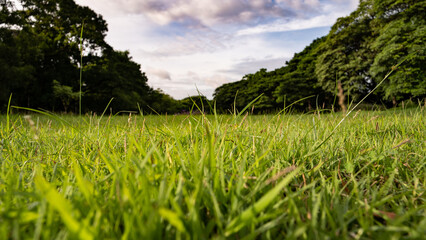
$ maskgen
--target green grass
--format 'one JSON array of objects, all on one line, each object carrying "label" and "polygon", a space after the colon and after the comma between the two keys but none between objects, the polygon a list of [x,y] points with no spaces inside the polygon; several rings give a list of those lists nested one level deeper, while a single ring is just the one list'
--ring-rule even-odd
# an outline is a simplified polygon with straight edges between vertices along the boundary
[{"label": "green grass", "polygon": [[62,116],[56,117],[34,114],[27,118],[21,115],[0,116],[0,239],[120,239],[223,239],[398,239],[403,238],[420,239],[426,235],[425,189],[426,179],[426,116],[424,108],[415,109],[355,112],[344,121],[329,139],[322,144],[342,118],[342,114],[257,116],[121,116],[101,118],[94,116]]}]

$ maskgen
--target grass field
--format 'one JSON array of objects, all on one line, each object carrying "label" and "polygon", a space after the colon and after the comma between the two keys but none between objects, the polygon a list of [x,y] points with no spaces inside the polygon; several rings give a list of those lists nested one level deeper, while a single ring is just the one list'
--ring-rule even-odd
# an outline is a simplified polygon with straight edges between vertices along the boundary
[{"label": "grass field", "polygon": [[213,239],[401,239],[422,239],[426,234],[426,207],[425,203],[426,167],[426,113],[422,107],[402,110],[354,112],[327,138],[342,118],[342,113],[327,114],[236,116],[103,116],[79,116],[13,115],[0,117],[0,239]]}]

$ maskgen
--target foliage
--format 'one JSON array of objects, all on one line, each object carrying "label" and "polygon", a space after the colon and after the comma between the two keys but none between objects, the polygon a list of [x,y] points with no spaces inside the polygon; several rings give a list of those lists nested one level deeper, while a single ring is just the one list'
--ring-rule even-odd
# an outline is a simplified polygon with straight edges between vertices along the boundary
[{"label": "foliage", "polygon": [[406,64],[402,65],[395,74],[391,75],[388,82],[383,86],[384,98],[399,101],[413,97],[422,99],[426,97],[426,50],[425,46],[426,40],[426,1],[386,1],[382,0],[375,3],[374,7],[377,14],[374,23],[378,36],[372,43],[372,47],[377,53],[371,66],[371,75],[377,78],[382,78],[393,65],[409,54],[413,54]]},{"label": "foliage", "polygon": [[151,88],[147,84],[148,79],[145,74],[140,71],[140,65],[134,62],[129,55],[129,52],[119,52],[108,49],[103,52],[101,57],[92,56],[82,60],[88,64],[84,67],[83,76],[84,91],[87,92],[85,98],[87,102],[84,106],[89,110],[102,111],[107,105],[111,98],[114,98],[110,106],[114,112],[121,110],[138,110],[138,105],[145,106],[149,100]]},{"label": "foliage", "polygon": [[[125,110],[138,110],[138,105],[145,109],[149,105],[163,106],[170,103],[168,97],[150,88],[147,83],[148,79],[140,69],[140,65],[134,62],[130,56],[129,52],[116,51],[105,42],[107,24],[101,16],[87,7],[78,6],[73,0],[55,0],[51,1],[35,0],[21,0],[17,1],[5,1],[1,5],[0,17],[3,23],[0,27],[0,58],[1,82],[0,105],[3,111],[11,92],[13,95],[13,104],[21,106],[47,109],[59,111],[66,110],[77,111],[78,102],[64,98],[69,93],[79,91],[79,73],[81,52],[79,48],[81,30],[84,23],[83,40],[83,90],[86,94],[83,99],[83,108],[87,111],[102,112],[110,100],[114,98],[110,106],[114,112]],[[14,6],[16,2],[23,8]],[[59,89],[58,86],[68,86],[65,88]]]},{"label": "foliage", "polygon": [[23,95],[26,95],[31,85],[35,82],[35,67],[28,62],[33,59],[24,59],[32,53],[37,54],[36,50],[31,52],[28,45],[32,40],[20,34],[16,36],[16,31],[0,28],[0,73],[1,71],[0,80],[0,88],[2,89],[0,92],[0,107],[5,107],[10,94],[14,90],[21,92],[22,95],[14,96],[22,101],[26,100]]},{"label": "foliage", "polygon": [[186,112],[182,112],[185,113],[196,112],[201,113],[199,112],[208,113],[213,113],[213,102],[209,100],[204,96],[200,95],[201,96],[192,96],[179,100],[179,104],[181,105],[181,109],[182,109]]},{"label": "foliage", "polygon": [[145,112],[158,114],[177,113],[183,111],[182,107],[177,100],[173,99],[170,95],[166,94],[160,89],[156,89],[151,91],[151,99],[152,97],[151,103],[145,111]]},{"label": "foliage", "polygon": [[318,102],[323,103],[327,97],[329,102],[331,97],[318,86],[315,72],[315,64],[317,55],[318,47],[325,39],[319,38],[314,41],[300,53],[295,54],[293,58],[283,67],[269,72],[265,69],[261,69],[254,74],[248,74],[240,81],[223,85],[216,89],[214,95],[214,99],[217,103],[219,109],[233,111],[235,106],[235,110],[241,110],[256,97],[262,95],[255,105],[255,112],[273,112],[299,100],[305,98],[310,97],[310,99],[298,103],[292,107],[299,110],[304,110],[315,107]]},{"label": "foliage", "polygon": [[391,69],[405,58],[410,57],[398,70],[394,72],[384,84],[366,100],[372,103],[382,102],[388,105],[391,100],[395,106],[398,102],[412,98],[422,100],[426,97],[425,59],[426,25],[426,1],[411,0],[407,1],[391,0],[361,0],[357,9],[348,16],[338,19],[327,36],[315,40],[301,52],[297,54],[281,68],[268,72],[263,68],[254,74],[248,74],[240,81],[223,85],[215,90],[214,98],[218,105],[224,112],[239,109],[246,105],[253,99],[263,94],[256,106],[259,111],[272,111],[310,96],[315,97],[297,103],[294,107],[306,111],[314,107],[319,108],[332,106],[334,102],[332,95],[337,96],[337,86],[340,81],[343,92],[339,97],[342,105],[343,99],[347,99],[348,103],[359,100],[372,91]]},{"label": "foliage", "polygon": [[369,92],[375,86],[368,71],[371,64],[373,55],[370,49],[370,44],[372,33],[369,25],[373,17],[371,13],[371,1],[362,1],[358,9],[349,16],[337,20],[320,49],[321,53],[318,58],[315,71],[318,78],[319,85],[325,90],[331,93],[336,93],[336,83],[341,82],[345,95],[352,97],[352,100],[357,100]]},{"label": "foliage", "polygon": [[74,92],[72,91],[72,87],[63,85],[61,85],[58,81],[54,80],[53,83],[53,93],[55,97],[61,99],[65,112],[67,112],[67,110],[71,102],[71,101],[76,100],[79,98],[79,92]]},{"label": "foliage", "polygon": [[304,101],[300,101],[295,107],[302,109],[307,109],[316,108],[319,103],[323,108],[325,101],[329,105],[333,98],[326,92],[322,90],[318,82],[315,72],[317,59],[319,48],[327,40],[323,37],[315,40],[300,53],[296,53],[290,61],[286,63],[288,70],[279,80],[279,85],[275,90],[274,95],[277,99],[277,102],[286,105],[293,103],[303,98],[312,97]]}]

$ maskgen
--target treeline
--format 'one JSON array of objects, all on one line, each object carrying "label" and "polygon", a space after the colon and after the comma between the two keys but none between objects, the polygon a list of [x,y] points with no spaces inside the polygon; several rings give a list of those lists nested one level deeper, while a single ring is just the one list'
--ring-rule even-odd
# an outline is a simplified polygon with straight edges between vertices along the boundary
[{"label": "treeline", "polygon": [[[104,41],[108,28],[105,20],[89,8],[77,5],[73,0],[25,0],[9,1],[0,1],[0,103],[1,111],[5,111],[10,96],[12,93],[12,104],[18,106],[60,112],[64,111],[77,113],[79,109],[80,86],[82,95],[82,112],[92,111],[101,112],[107,107],[110,100],[114,98],[109,107],[114,112],[122,110],[128,110],[163,113],[174,113],[189,109],[186,100],[176,101],[170,96],[148,86],[146,73],[141,72],[140,65],[134,62],[127,51],[116,51]],[[82,61],[82,77],[80,83],[80,65]]]},{"label": "treeline", "polygon": [[[177,101],[160,90],[147,85],[148,78],[141,70],[140,65],[134,62],[127,51],[117,51],[105,42],[107,24],[103,18],[88,7],[79,6],[72,0],[6,0],[0,2],[0,111],[5,111],[9,98],[13,93],[12,104],[17,106],[61,112],[79,112],[80,92],[82,96],[82,111],[102,112],[108,106],[114,112],[125,110],[137,111],[142,110],[146,113],[186,113],[192,110],[210,112],[214,102],[218,112],[231,112],[242,109],[259,96],[253,111],[260,113],[274,112],[293,103],[292,108],[302,111],[319,108],[330,108],[339,103],[344,110],[346,103],[359,101],[361,97],[371,92],[394,66],[409,56],[366,101],[393,106],[406,99],[423,100],[426,96],[425,66],[426,36],[426,0],[361,0],[358,9],[349,16],[338,19],[327,36],[317,39],[280,68],[273,71],[262,69],[255,73],[244,76],[241,81],[225,84],[214,90],[214,101],[209,101],[204,97],[192,97]],[[194,108],[194,101],[201,109]],[[80,68],[82,72],[80,82]]]},{"label": "treeline", "polygon": [[297,54],[281,68],[268,72],[264,68],[255,73],[244,76],[241,81],[225,84],[215,90],[214,97],[218,108],[226,111],[235,108],[241,110],[254,99],[261,95],[255,106],[256,112],[274,112],[297,101],[292,107],[304,111],[315,108],[332,107],[331,105],[339,103],[341,108],[345,109],[348,103],[360,101],[362,97],[372,91],[393,67],[406,58],[405,62],[396,69],[369,97],[366,102],[383,104],[389,106],[394,106],[407,99],[423,101],[426,96],[425,63],[426,41],[426,1],[422,0],[361,0],[358,9],[348,16],[338,19],[327,36],[315,40],[301,52]]}]

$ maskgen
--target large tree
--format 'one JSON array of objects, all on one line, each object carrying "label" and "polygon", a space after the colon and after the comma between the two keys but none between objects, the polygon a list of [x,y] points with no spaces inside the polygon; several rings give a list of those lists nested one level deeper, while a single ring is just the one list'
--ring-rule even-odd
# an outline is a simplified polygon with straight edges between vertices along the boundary
[{"label": "large tree", "polygon": [[[278,103],[283,106],[297,102],[294,107],[300,109],[309,109],[315,107],[316,103],[322,106],[324,102],[330,95],[323,91],[318,83],[315,71],[316,64],[319,48],[326,38],[322,37],[315,40],[300,53],[296,53],[292,59],[288,62],[286,67],[287,71],[283,74],[278,75],[279,84],[274,93]],[[309,98],[303,101],[298,101],[305,98]]]},{"label": "large tree", "polygon": [[[16,105],[60,111],[65,110],[78,111],[78,96],[81,88],[83,97],[83,110],[103,111],[110,99],[115,98],[110,106],[114,111],[127,110],[136,110],[140,107],[146,109],[148,105],[155,106],[162,111],[179,111],[176,107],[177,101],[159,91],[153,90],[147,83],[147,77],[141,70],[141,66],[132,60],[129,52],[116,51],[104,41],[108,27],[103,17],[87,7],[79,6],[72,0],[17,0],[15,1],[2,1],[0,15],[3,24],[0,25],[0,69],[2,73],[0,77],[0,86],[2,90],[0,94],[0,107],[6,105],[9,94],[13,93],[13,100]],[[82,67],[83,72],[81,82],[79,73]]]},{"label": "large tree", "polygon": [[322,44],[320,48],[321,53],[318,57],[315,72],[318,78],[319,85],[325,90],[330,93],[336,94],[339,87],[342,93],[339,96],[342,108],[345,108],[343,101],[344,97],[349,100],[359,100],[361,96],[365,95],[374,87],[374,83],[369,73],[369,68],[372,62],[374,54],[370,48],[369,44],[373,35],[370,27],[370,23],[374,17],[371,11],[372,7],[372,2],[367,0],[365,1],[361,0],[358,9],[346,17],[339,18],[332,28],[326,39]]},{"label": "large tree", "polygon": [[[60,99],[56,98],[57,101],[51,101],[56,97],[53,93],[54,80],[64,86],[68,86],[76,90],[79,84],[80,37],[82,28],[84,23],[83,41],[84,55],[95,55],[104,49],[110,48],[104,40],[107,29],[106,23],[101,16],[86,7],[77,6],[73,0],[18,0],[19,7],[15,6],[12,1],[5,1],[1,11],[8,16],[2,27],[3,35],[9,34],[9,38],[2,38],[0,43],[4,49],[12,47],[14,52],[7,56],[2,54],[0,61],[8,61],[10,66],[4,72],[4,78],[1,82],[10,83],[12,82],[5,78],[9,75],[23,76],[22,81],[9,84],[9,91],[15,93],[14,99],[18,104],[30,107],[38,107],[52,109],[56,106],[62,106]],[[13,69],[25,67],[21,74]],[[10,61],[12,57],[16,61]]]},{"label": "large tree", "polygon": [[425,59],[426,55],[426,1],[420,0],[407,0],[401,1],[379,0],[374,0],[374,10],[376,13],[376,17],[373,22],[372,26],[377,36],[371,44],[372,49],[377,53],[371,65],[370,71],[372,76],[378,81],[383,78],[390,71],[392,67],[400,62],[408,56],[407,61],[402,64],[384,83],[381,89],[384,93],[384,99],[389,100],[391,98],[394,104],[401,100],[413,97],[422,99],[426,97],[426,63]]},{"label": "large tree", "polygon": [[327,37],[327,41],[322,46],[323,51],[317,60],[316,72],[320,84],[326,91],[333,92],[340,83],[344,94],[339,97],[350,96],[352,100],[357,100],[371,91],[386,75],[391,69],[405,58],[409,57],[383,84],[373,95],[373,100],[393,101],[394,105],[398,101],[414,97],[421,99],[426,96],[425,65],[426,15],[426,0],[361,0],[358,8],[350,16],[338,19]]},{"label": "large tree", "polygon": [[107,105],[110,100],[114,98],[110,106],[114,111],[123,110],[138,110],[138,106],[146,106],[150,102],[149,96],[152,90],[147,84],[148,79],[145,74],[140,70],[141,66],[132,60],[127,51],[121,52],[108,49],[103,52],[102,57],[92,57],[92,61],[88,60],[83,75],[83,81],[85,93],[85,98],[87,102],[85,108],[88,110],[102,111]]},{"label": "large tree", "polygon": [[255,104],[254,110],[257,112],[273,112],[283,108],[285,106],[297,102],[293,105],[293,109],[302,110],[308,110],[315,107],[316,103],[322,104],[328,96],[317,83],[317,79],[315,73],[315,66],[319,46],[324,42],[325,38],[320,38],[315,40],[300,53],[295,54],[293,58],[282,67],[269,72],[265,69],[261,69],[255,73],[245,75],[241,81],[225,84],[216,89],[214,94],[214,98],[219,109],[226,111],[240,110],[247,106],[251,101],[259,96],[261,96]]}]

